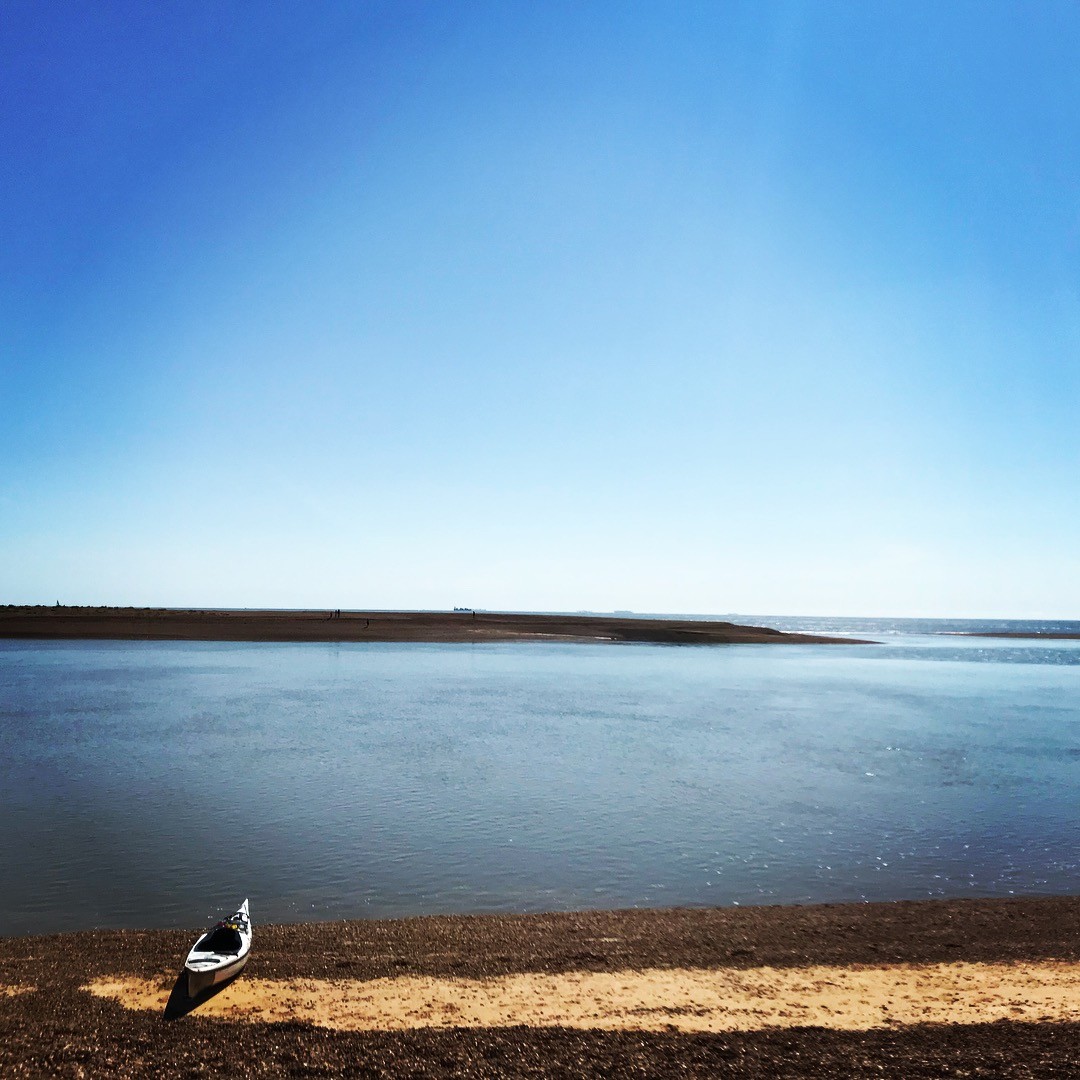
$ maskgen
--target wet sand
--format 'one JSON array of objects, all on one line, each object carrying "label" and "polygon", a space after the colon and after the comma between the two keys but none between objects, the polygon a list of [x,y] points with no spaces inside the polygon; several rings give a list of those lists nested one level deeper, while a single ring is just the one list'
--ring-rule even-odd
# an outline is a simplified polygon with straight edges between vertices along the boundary
[{"label": "wet sand", "polygon": [[0,1074],[19,1075],[698,1076],[821,1077],[1080,1076],[1080,898],[429,918],[262,927],[256,922],[253,956],[241,978],[194,1006],[164,1015],[194,931],[127,931],[0,939]]},{"label": "wet sand", "polygon": [[298,611],[213,611],[168,609],[42,607],[0,608],[0,638],[181,640],[305,642],[310,641],[428,642],[571,641],[648,642],[671,644],[816,643],[858,644],[851,639],[791,633],[718,621],[668,620],[599,615],[551,615],[476,612]]}]

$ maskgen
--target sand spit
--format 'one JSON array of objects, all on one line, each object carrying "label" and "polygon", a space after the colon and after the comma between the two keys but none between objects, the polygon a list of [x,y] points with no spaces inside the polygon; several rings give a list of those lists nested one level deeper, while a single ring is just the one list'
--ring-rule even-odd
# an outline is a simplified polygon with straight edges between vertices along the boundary
[{"label": "sand spit", "polygon": [[165,609],[38,607],[0,608],[0,638],[183,640],[232,641],[424,642],[577,641],[648,642],[669,644],[856,643],[853,639],[784,633],[777,630],[716,621],[650,619],[599,615],[550,615],[477,612],[295,611],[214,611]]},{"label": "sand spit", "polygon": [[[237,1022],[298,1022],[344,1031],[398,1031],[434,1028],[551,1027],[703,1033],[745,1032],[809,1026],[857,1032],[913,1024],[981,1024],[1001,1021],[1056,1022],[1080,1020],[1080,963],[1045,963],[904,965],[851,968],[652,969],[605,972],[527,973],[484,980],[403,977],[368,981],[240,979],[201,1007],[201,1015]],[[101,978],[84,988],[133,1009],[163,1012],[175,980],[164,975],[160,979]]]},{"label": "sand spit", "polygon": [[1080,632],[1034,631],[981,631],[979,632],[963,632],[952,635],[970,637],[1018,639],[1027,640],[1080,640]]}]

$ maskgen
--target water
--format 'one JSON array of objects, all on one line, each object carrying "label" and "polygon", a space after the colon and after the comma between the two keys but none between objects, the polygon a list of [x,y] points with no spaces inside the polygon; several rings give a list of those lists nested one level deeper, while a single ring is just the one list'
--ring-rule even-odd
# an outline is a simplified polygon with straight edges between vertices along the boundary
[{"label": "water", "polygon": [[926,635],[939,624],[773,618],[772,625],[878,637],[885,645],[691,647],[537,644],[459,645],[0,641],[0,934],[121,926],[197,926],[249,895],[257,921],[633,906],[720,905],[1076,892],[1079,854],[1074,823],[1080,767],[1080,641],[1021,641]]}]

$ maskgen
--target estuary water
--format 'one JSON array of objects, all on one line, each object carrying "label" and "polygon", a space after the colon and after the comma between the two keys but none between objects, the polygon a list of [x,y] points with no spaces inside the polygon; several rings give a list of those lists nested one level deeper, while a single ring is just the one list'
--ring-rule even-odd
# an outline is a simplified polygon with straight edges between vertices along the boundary
[{"label": "estuary water", "polygon": [[943,633],[982,625],[741,617],[738,621],[876,638],[880,645],[776,646],[326,644],[0,641],[0,935],[100,927],[195,927],[249,895],[257,922],[446,913],[685,905],[720,905],[1068,893],[1080,889],[1077,811],[1080,782],[1080,641],[968,638]]}]

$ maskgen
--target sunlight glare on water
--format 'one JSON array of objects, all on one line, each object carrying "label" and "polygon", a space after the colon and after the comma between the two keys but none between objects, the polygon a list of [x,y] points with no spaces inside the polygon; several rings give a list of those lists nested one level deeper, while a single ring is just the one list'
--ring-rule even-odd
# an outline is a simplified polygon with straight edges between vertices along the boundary
[{"label": "sunlight glare on water", "polygon": [[[1,934],[95,927],[192,925],[250,895],[259,921],[600,907],[747,904],[1074,892],[1078,859],[1073,821],[1080,770],[1080,642],[948,637],[890,631],[874,646],[447,645],[8,641],[0,643]],[[872,636],[872,627],[832,631]]]}]

